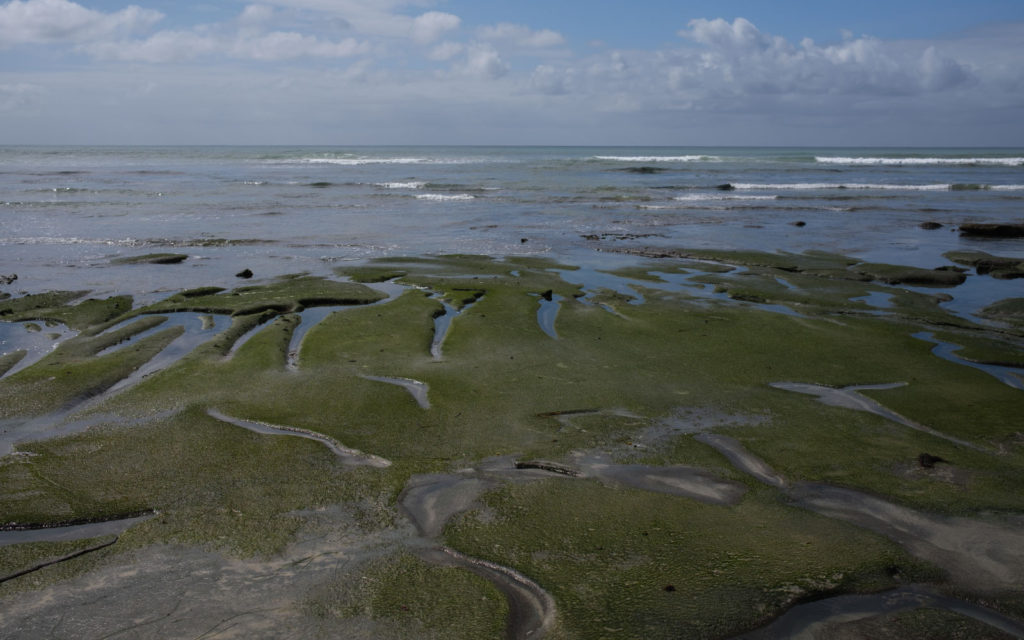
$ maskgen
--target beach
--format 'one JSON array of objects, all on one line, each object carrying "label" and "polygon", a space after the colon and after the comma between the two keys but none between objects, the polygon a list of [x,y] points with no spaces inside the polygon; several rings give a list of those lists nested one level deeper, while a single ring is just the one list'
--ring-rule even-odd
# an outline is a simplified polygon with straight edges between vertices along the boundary
[{"label": "beach", "polygon": [[1024,400],[1024,151],[999,149],[737,149],[446,147],[379,148],[19,148],[4,148],[1,274],[0,323],[0,597],[5,637],[281,637],[597,638],[866,637],[1024,637],[1024,444],[1019,417]]}]

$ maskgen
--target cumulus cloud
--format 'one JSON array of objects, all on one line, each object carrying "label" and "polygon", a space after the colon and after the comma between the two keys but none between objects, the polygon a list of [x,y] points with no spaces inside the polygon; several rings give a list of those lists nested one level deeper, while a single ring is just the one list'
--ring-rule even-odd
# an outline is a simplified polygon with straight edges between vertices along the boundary
[{"label": "cumulus cloud", "polygon": [[411,32],[414,40],[421,44],[429,44],[439,39],[444,33],[458,28],[461,23],[460,18],[452,14],[434,11],[422,14],[413,19]]},{"label": "cumulus cloud", "polygon": [[76,3],[65,0],[14,0],[0,7],[0,48],[6,48],[17,44],[42,43],[78,43],[125,35],[147,30],[165,17],[159,12],[132,5],[114,13],[104,13],[88,9]]},{"label": "cumulus cloud", "polygon": [[463,72],[468,75],[486,79],[495,79],[506,75],[509,71],[509,66],[492,46],[487,44],[475,43],[467,49],[465,62],[462,67]]},{"label": "cumulus cloud", "polygon": [[569,85],[572,79],[573,72],[556,68],[550,65],[539,65],[534,70],[530,79],[531,87],[540,93],[547,95],[563,95],[569,92]]},{"label": "cumulus cloud", "polygon": [[796,46],[783,38],[764,33],[746,19],[738,18],[731,22],[719,19],[694,19],[678,34],[704,47],[699,52],[687,51],[676,52],[677,66],[669,73],[672,86],[702,86],[706,91],[724,94],[815,94],[904,95],[928,91],[947,90],[971,84],[974,76],[967,67],[932,50],[916,53],[871,37],[852,38],[848,33],[840,43],[821,46],[806,38]]},{"label": "cumulus cloud", "polygon": [[224,35],[192,31],[161,31],[144,40],[124,42],[107,42],[88,45],[85,49],[97,58],[108,60],[129,61],[141,61],[154,63],[175,62],[210,56],[224,56],[232,58],[268,61],[288,60],[305,57],[344,58],[369,52],[369,45],[351,38],[336,42],[294,32],[283,32],[279,31],[264,33],[243,32],[231,35]]},{"label": "cumulus cloud", "polygon": [[433,60],[438,61],[445,61],[450,60],[462,53],[466,49],[463,44],[455,42],[447,41],[436,46],[429,52],[428,57]]},{"label": "cumulus cloud", "polygon": [[483,27],[478,30],[479,37],[483,40],[504,42],[520,48],[548,48],[562,45],[566,42],[562,35],[549,29],[533,30],[523,25],[507,23],[501,23],[496,25]]}]

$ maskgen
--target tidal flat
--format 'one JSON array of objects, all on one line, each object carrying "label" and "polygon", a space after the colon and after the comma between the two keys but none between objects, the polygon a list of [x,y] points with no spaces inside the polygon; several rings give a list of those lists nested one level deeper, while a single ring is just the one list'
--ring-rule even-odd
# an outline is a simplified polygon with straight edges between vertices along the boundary
[{"label": "tidal flat", "polygon": [[635,249],[631,266],[601,272],[543,258],[454,255],[381,258],[338,269],[329,277],[300,274],[228,288],[203,286],[140,305],[124,294],[97,301],[85,291],[41,292],[0,299],[0,329],[19,348],[0,355],[0,633],[9,638],[191,637],[518,638],[948,637],[1024,638],[1024,335],[1012,299],[976,315],[949,309],[962,273],[866,263],[838,254]]}]

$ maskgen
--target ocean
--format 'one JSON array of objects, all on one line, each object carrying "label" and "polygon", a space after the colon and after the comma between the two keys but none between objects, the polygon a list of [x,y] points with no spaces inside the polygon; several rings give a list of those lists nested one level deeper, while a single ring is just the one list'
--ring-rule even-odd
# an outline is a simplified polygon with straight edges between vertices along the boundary
[{"label": "ocean", "polygon": [[[237,286],[236,272],[250,268],[257,280],[293,273],[327,274],[338,265],[383,256],[456,253],[543,256],[595,269],[636,259],[615,252],[636,247],[743,249],[797,252],[812,250],[840,253],[865,260],[932,268],[952,264],[942,254],[955,250],[977,250],[1024,259],[1024,239],[986,240],[960,237],[955,228],[963,222],[1024,222],[1024,149],[453,147],[3,147],[0,156],[0,274],[19,278],[3,291],[90,290],[94,296],[128,293],[141,304],[190,286]],[[973,277],[952,293],[959,302],[975,308],[993,300],[1024,295],[1024,282]],[[114,259],[157,252],[184,253],[189,259],[178,265],[123,265]],[[941,229],[922,229],[924,222],[940,223]]]}]

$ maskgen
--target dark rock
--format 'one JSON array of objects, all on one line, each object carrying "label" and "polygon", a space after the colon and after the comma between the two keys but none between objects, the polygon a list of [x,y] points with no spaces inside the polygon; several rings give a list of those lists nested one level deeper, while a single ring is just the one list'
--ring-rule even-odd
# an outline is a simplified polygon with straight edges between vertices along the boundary
[{"label": "dark rock", "polygon": [[528,239],[526,238],[521,238],[520,242],[523,243],[527,243],[528,241]]},{"label": "dark rock", "polygon": [[236,274],[236,277],[246,279],[252,278],[254,274],[250,269],[247,268],[242,271]]},{"label": "dark rock", "polygon": [[921,453],[918,457],[918,463],[923,468],[933,468],[935,464],[941,462],[946,463],[947,461],[943,458],[926,453]]},{"label": "dark rock", "polygon": [[551,301],[553,300],[553,290],[549,289],[542,293],[541,292],[541,297],[550,302]]},{"label": "dark rock", "polygon": [[724,183],[716,186],[715,188],[721,191],[732,191],[736,189],[732,184],[728,183]]},{"label": "dark rock", "polygon": [[13,274],[9,276],[0,275],[0,285],[8,285],[12,283],[18,279],[17,274]]},{"label": "dark rock", "polygon": [[655,174],[664,172],[666,169],[660,167],[648,166],[640,166],[636,167],[629,167],[622,170],[630,173],[643,174]]},{"label": "dark rock", "polygon": [[1024,237],[1024,223],[965,223],[960,225],[959,232],[961,236],[1000,238],[1017,238]]},{"label": "dark rock", "polygon": [[159,265],[178,264],[184,261],[188,258],[188,254],[160,253],[148,254],[115,258],[110,262],[113,264],[123,265],[140,264],[155,264]]},{"label": "dark rock", "polygon": [[806,226],[806,222],[804,221],[795,221],[790,223],[790,225],[797,227],[802,227]]},{"label": "dark rock", "polygon": [[676,591],[676,587],[674,585],[670,584],[663,587],[663,590],[667,592],[674,592]]},{"label": "dark rock", "polygon": [[942,224],[937,222],[931,221],[922,222],[919,226],[921,229],[928,230],[934,230],[942,228],[943,226]]}]

